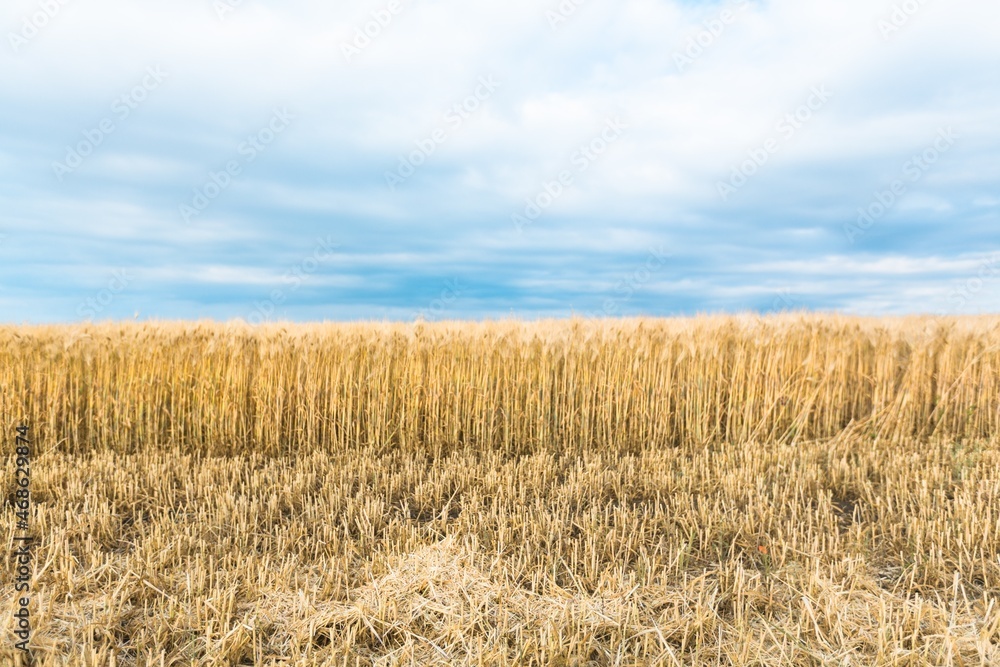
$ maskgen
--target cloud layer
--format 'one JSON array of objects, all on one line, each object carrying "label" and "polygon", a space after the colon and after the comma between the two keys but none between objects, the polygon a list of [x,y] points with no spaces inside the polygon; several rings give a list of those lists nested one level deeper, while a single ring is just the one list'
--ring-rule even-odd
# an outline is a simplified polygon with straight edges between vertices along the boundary
[{"label": "cloud layer", "polygon": [[103,0],[10,0],[0,11],[0,213],[0,321],[65,321],[114,318],[383,319],[654,314],[805,308],[870,313],[997,311],[1000,307],[999,182],[1000,43],[994,38],[1000,7],[985,0],[931,0],[707,3],[640,0],[493,1],[381,0],[338,6],[315,1],[209,0],[125,4]]}]

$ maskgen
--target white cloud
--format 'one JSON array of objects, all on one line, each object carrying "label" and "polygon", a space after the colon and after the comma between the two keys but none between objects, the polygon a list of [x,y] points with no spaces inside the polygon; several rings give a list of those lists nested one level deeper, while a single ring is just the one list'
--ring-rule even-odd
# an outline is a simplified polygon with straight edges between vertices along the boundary
[{"label": "white cloud", "polygon": [[[208,0],[165,3],[69,2],[15,52],[10,40],[39,9],[36,0],[11,0],[0,8],[0,90],[8,91],[0,116],[1,228],[23,245],[45,233],[51,245],[149,261],[151,282],[259,283],[283,268],[266,247],[303,246],[319,231],[343,235],[360,268],[390,272],[375,282],[401,290],[384,298],[409,302],[411,275],[491,266],[475,311],[509,307],[503,290],[531,285],[535,307],[554,308],[580,274],[592,273],[585,288],[597,291],[651,245],[669,242],[683,259],[650,295],[680,291],[737,309],[772,282],[798,276],[818,307],[832,303],[888,309],[919,308],[933,287],[905,282],[963,270],[995,230],[999,89],[993,84],[1000,57],[995,32],[1000,6],[985,0],[928,3],[886,40],[878,28],[894,1],[751,2],[679,72],[677,58],[726,5],[648,0],[588,0],[553,31],[545,14],[558,2],[410,0],[349,63],[342,49],[385,3],[378,0],[349,5],[308,0],[243,2],[221,21]],[[892,224],[881,222],[854,247],[847,247],[840,228],[898,175],[905,161],[932,143],[939,127],[954,125],[961,139],[893,208]],[[275,105],[295,112],[295,124],[191,225],[182,225],[176,208],[265,123]],[[170,76],[64,184],[54,179],[50,165],[155,64]],[[513,235],[510,215],[569,164],[574,152],[617,115],[630,126],[521,237]],[[441,126],[448,136],[396,192],[386,189],[383,174]],[[779,147],[729,201],[721,201],[716,185],[772,138]],[[501,87],[455,127],[445,115],[486,77],[495,75]],[[833,95],[785,138],[778,124],[805,103],[816,86],[825,86]],[[552,266],[549,277],[527,272],[525,254]],[[814,275],[826,276],[844,289],[816,290]],[[878,288],[851,280],[852,275],[881,276]],[[740,273],[752,274],[753,282],[739,287]]]}]

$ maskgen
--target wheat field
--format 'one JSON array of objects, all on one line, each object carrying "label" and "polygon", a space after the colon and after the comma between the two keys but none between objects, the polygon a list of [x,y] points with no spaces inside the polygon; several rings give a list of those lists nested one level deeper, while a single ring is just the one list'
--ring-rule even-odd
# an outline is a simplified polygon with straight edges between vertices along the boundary
[{"label": "wheat field", "polygon": [[[121,323],[0,327],[0,380],[7,544],[14,541],[15,426],[30,426],[33,557],[31,593],[33,665],[616,665],[999,665],[1000,642],[1000,317],[866,319],[835,315],[783,314],[664,319],[324,324]],[[0,604],[0,665],[29,664],[15,645],[14,564],[7,558]]]}]

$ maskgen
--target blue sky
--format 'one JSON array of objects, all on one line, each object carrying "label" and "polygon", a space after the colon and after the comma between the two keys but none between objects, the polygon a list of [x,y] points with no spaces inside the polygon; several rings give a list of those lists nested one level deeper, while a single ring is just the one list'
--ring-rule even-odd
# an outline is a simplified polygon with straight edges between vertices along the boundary
[{"label": "blue sky", "polygon": [[6,0],[0,17],[0,322],[53,322],[117,319],[317,320],[656,315],[806,308],[868,314],[997,312],[1000,308],[1000,42],[1000,4],[985,0],[891,0],[676,2],[645,0],[384,0],[332,3],[313,0],[187,0],[123,3],[106,0]]}]

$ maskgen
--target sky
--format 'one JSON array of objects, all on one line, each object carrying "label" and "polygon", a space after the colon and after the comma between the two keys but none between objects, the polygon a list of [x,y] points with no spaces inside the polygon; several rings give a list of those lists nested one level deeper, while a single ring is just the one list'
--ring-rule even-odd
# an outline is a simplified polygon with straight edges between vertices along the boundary
[{"label": "sky", "polygon": [[660,316],[809,309],[871,315],[990,313],[1000,312],[1000,5],[993,0],[733,0],[719,3],[655,0],[360,0],[190,0],[121,2],[108,0],[4,0],[0,19],[0,323],[167,319],[294,321]]}]

